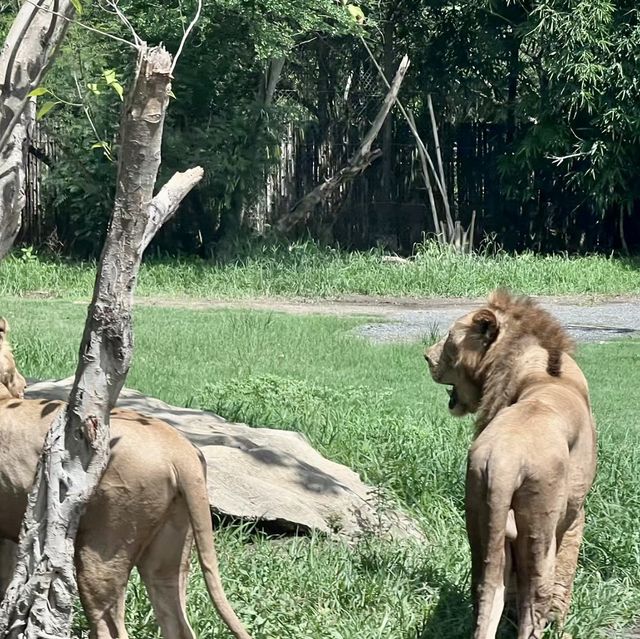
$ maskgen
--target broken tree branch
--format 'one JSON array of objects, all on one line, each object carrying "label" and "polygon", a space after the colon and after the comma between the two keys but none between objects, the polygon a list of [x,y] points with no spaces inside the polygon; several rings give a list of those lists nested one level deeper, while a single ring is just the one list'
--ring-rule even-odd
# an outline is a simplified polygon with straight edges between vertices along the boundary
[{"label": "broken tree branch", "polygon": [[123,386],[131,363],[133,344],[131,317],[134,289],[144,250],[162,224],[174,213],[181,200],[202,177],[202,169],[196,168],[174,176],[154,198],[153,192],[159,166],[164,119],[169,98],[172,58],[163,47],[148,49],[144,44],[140,47],[134,85],[127,100],[120,132],[121,147],[118,166],[117,189],[113,212],[99,266],[80,350],[79,361],[68,405],[58,413],[47,436],[21,530],[17,568],[0,610],[0,636],[9,639],[38,639],[44,637],[68,637],[76,587],[73,572],[74,541],[83,507],[93,492],[108,462],[110,439],[109,415]]},{"label": "broken tree branch", "polygon": [[[432,171],[434,180],[442,197],[445,198],[446,194],[444,190],[427,149],[417,129],[413,116],[404,106],[397,97],[396,102],[414,137],[418,146],[422,151],[428,164]],[[369,56],[372,61],[385,85],[388,89],[390,85],[383,70],[373,55],[365,40],[362,37],[361,40]]]},{"label": "broken tree branch", "polygon": [[[440,224],[438,215],[438,211],[431,182],[428,161],[430,160],[425,146],[420,138],[420,143],[417,144],[418,153],[420,158],[423,179],[426,188],[432,215],[432,220],[437,233],[439,232]],[[412,112],[408,111],[407,114],[407,120],[409,123],[411,129],[417,132],[417,128],[414,117]]]},{"label": "broken tree branch", "polygon": [[[454,246],[458,251],[467,252],[473,245],[475,226],[475,210],[473,213],[471,226],[464,232],[459,221],[453,221],[446,186],[444,170],[436,121],[431,95],[429,94],[427,99],[438,165],[438,172],[420,135],[413,115],[410,110],[406,109],[396,96],[396,102],[410,129],[415,139],[420,159],[423,178],[427,192],[435,232],[439,242]],[[386,86],[389,87],[389,83],[383,70],[363,38],[360,39],[369,56]],[[441,221],[432,186],[432,178],[436,185],[442,200],[446,220]]]},{"label": "broken tree branch", "polygon": [[307,222],[318,204],[326,200],[339,186],[353,179],[363,172],[382,152],[378,149],[371,150],[371,148],[383,125],[386,118],[397,99],[398,92],[410,63],[409,58],[405,54],[400,63],[398,69],[381,106],[368,132],[356,152],[346,165],[335,175],[316,187],[306,195],[285,215],[277,222],[276,226],[279,231],[285,233],[289,232],[299,224]]}]

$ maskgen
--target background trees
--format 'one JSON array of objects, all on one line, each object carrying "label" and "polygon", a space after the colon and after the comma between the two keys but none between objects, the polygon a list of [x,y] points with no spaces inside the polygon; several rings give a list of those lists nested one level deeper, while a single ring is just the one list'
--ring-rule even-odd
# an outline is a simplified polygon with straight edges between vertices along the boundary
[{"label": "background trees", "polygon": [[[520,1],[381,0],[346,6],[333,0],[252,0],[217,0],[207,3],[192,46],[180,60],[163,152],[165,172],[176,170],[184,157],[205,167],[206,180],[184,203],[190,209],[161,233],[154,245],[157,251],[215,256],[249,229],[266,230],[311,188],[344,165],[367,131],[386,91],[361,41],[363,36],[389,77],[405,52],[413,62],[399,97],[411,110],[426,142],[431,140],[426,95],[431,94],[437,115],[449,199],[454,216],[466,227],[476,211],[476,239],[492,233],[505,248],[574,251],[636,249],[640,246],[637,169],[640,120],[638,93],[638,9],[630,2],[620,0]],[[103,86],[97,95],[86,87],[99,81],[105,69],[114,69],[123,85],[130,73],[121,44],[75,26],[46,85],[70,103],[84,102],[92,114],[98,137],[84,115],[82,106],[58,105],[40,125],[55,142],[56,153],[45,173],[38,212],[38,238],[28,223],[22,240],[33,243],[36,239],[64,252],[89,256],[100,244],[95,235],[104,226],[114,186],[115,168],[97,142],[115,146],[119,95]],[[309,232],[326,236],[326,219],[332,220],[332,239],[346,246],[365,247],[380,243],[404,251],[433,228],[414,138],[397,110],[389,119],[377,143],[384,155],[362,176],[318,208]],[[121,4],[141,35],[149,40],[177,44],[194,3],[190,0],[170,2],[130,0]],[[81,20],[90,25],[126,36],[125,27],[95,7],[88,6]],[[79,100],[74,73],[86,97]],[[362,26],[358,8],[367,18]]]}]

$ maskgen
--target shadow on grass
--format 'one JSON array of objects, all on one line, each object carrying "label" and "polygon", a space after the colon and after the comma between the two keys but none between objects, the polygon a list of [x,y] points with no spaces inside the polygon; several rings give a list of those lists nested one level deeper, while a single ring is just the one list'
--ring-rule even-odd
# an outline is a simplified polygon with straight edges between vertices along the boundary
[{"label": "shadow on grass", "polygon": [[[404,635],[402,639],[469,639],[473,634],[473,619],[470,595],[468,585],[451,584],[443,574],[431,574],[428,583],[439,590],[438,602],[428,618],[420,625],[412,629]],[[497,635],[497,639],[515,639],[517,632],[514,610],[505,610]]]},{"label": "shadow on grass", "polygon": [[439,598],[435,608],[424,624],[407,634],[405,639],[468,639],[472,633],[472,615],[469,594],[459,586],[445,582],[441,584]]}]

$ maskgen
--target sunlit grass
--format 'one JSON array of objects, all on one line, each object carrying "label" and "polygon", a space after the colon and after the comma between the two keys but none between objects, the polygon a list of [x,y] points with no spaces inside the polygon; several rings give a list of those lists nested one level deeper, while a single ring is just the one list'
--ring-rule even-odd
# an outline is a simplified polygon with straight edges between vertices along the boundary
[{"label": "sunlit grass", "polygon": [[[391,499],[414,516],[425,532],[426,543],[385,542],[372,538],[353,548],[317,537],[275,541],[239,528],[224,528],[217,535],[225,586],[231,600],[256,639],[466,639],[470,636],[469,557],[463,522],[463,481],[466,450],[470,439],[469,423],[448,417],[445,391],[428,380],[419,344],[373,346],[351,332],[357,320],[316,317],[293,317],[270,313],[137,308],[135,320],[136,350],[128,385],[176,404],[201,406],[251,424],[301,430],[322,453],[357,470],[368,481],[383,487]],[[640,430],[636,397],[640,374],[640,341],[582,346],[578,358],[590,382],[600,436],[598,477],[588,503],[588,522],[568,630],[575,639],[622,636],[620,629],[632,622],[640,608]],[[39,378],[69,376],[74,370],[86,305],[57,301],[25,301],[4,299],[1,311],[12,323],[17,358],[26,374]],[[189,615],[201,639],[227,638],[208,600],[195,562],[190,584]],[[157,638],[157,629],[142,586],[134,578],[126,607],[131,639]],[[83,636],[84,621],[78,617],[75,637]],[[501,636],[513,637],[508,627]]]},{"label": "sunlit grass", "polygon": [[[640,293],[640,261],[595,255],[586,257],[544,256],[527,253],[516,255],[498,252],[462,256],[431,243],[418,248],[413,260],[401,264],[385,262],[379,252],[345,252],[319,248],[309,242],[285,247],[278,245],[263,246],[241,254],[235,260],[219,263],[196,260],[150,260],[142,266],[138,291],[139,296],[203,298],[239,298],[255,296],[273,296],[317,298],[354,295],[428,297],[484,296],[496,286],[505,285],[523,293],[538,294],[609,294]],[[0,295],[9,296],[35,295],[78,299],[87,298],[92,290],[95,264],[52,261],[33,256],[29,259],[11,257],[0,262]]]}]

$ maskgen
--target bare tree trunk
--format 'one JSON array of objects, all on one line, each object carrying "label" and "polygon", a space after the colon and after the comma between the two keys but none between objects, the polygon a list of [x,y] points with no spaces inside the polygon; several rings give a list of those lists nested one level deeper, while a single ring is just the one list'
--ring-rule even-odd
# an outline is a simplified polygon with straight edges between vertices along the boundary
[{"label": "bare tree trunk", "polygon": [[306,223],[309,219],[317,205],[327,199],[339,186],[353,179],[363,172],[382,152],[378,149],[370,150],[397,98],[400,87],[410,63],[409,58],[405,55],[402,59],[392,83],[371,127],[356,152],[347,165],[335,175],[316,187],[306,195],[285,215],[277,223],[277,229],[281,232],[288,232],[301,223]]},{"label": "bare tree trunk", "polygon": [[506,133],[505,138],[507,145],[512,144],[515,138],[516,124],[515,110],[518,90],[519,74],[519,65],[520,37],[515,33],[511,33],[511,40],[508,44],[509,61],[507,107],[506,128]]},{"label": "bare tree trunk", "polygon": [[450,210],[449,202],[446,185],[439,138],[431,94],[427,94],[427,101],[432,127],[432,133],[434,140],[436,156],[438,164],[439,177],[443,199],[443,203],[445,211],[445,216],[450,236],[453,232],[453,221]]},{"label": "bare tree trunk", "polygon": [[81,344],[79,362],[68,406],[57,415],[47,436],[21,530],[17,568],[0,611],[0,636],[8,638],[41,639],[45,637],[68,637],[75,589],[73,564],[75,535],[84,506],[94,490],[108,461],[110,437],[109,416],[126,378],[132,357],[132,330],[131,319],[133,294],[143,252],[159,228],[176,210],[180,202],[202,177],[202,169],[198,168],[174,175],[154,198],[153,191],[159,166],[164,119],[169,97],[172,58],[162,47],[148,49],[144,45],[140,47],[135,81],[123,114],[116,198]]},{"label": "bare tree trunk", "polygon": [[412,112],[407,111],[406,117],[412,131],[415,131],[414,136],[416,138],[418,151],[420,159],[423,178],[427,192],[430,207],[432,215],[432,219],[436,235],[440,235],[440,224],[437,207],[431,182],[428,162],[430,159],[426,147],[418,134],[414,116]]},{"label": "bare tree trunk", "polygon": [[25,156],[23,150],[25,144],[27,123],[23,116],[29,93],[40,84],[54,57],[66,33],[69,23],[75,12],[72,2],[68,0],[26,0],[15,18],[0,55],[0,260],[9,251],[19,230],[21,214],[24,203],[23,189]]},{"label": "bare tree trunk", "polygon": [[11,250],[21,226],[21,214],[25,204],[25,173],[27,150],[27,140],[26,111],[23,111],[12,131],[7,144],[0,152],[0,260]]},{"label": "bare tree trunk", "polygon": [[262,79],[258,95],[259,102],[266,108],[272,105],[276,89],[281,77],[285,62],[285,57],[272,58],[269,62]]},{"label": "bare tree trunk", "polygon": [[[444,171],[440,149],[440,144],[431,97],[428,94],[428,104],[438,165],[437,172],[430,155],[418,131],[413,114],[403,106],[398,97],[395,98],[399,108],[409,127],[416,141],[421,163],[423,177],[429,200],[436,236],[440,242],[452,245],[458,248],[462,245],[463,240],[472,243],[463,247],[463,252],[470,249],[472,245],[475,225],[475,212],[474,210],[471,226],[464,232],[458,220],[454,225],[450,210],[449,200],[446,188]],[[445,214],[445,221],[440,221],[431,181],[430,171],[441,197]],[[362,42],[377,70],[387,87],[390,86],[385,73],[376,60],[363,38]]]},{"label": "bare tree trunk", "polygon": [[[400,110],[408,125],[416,141],[421,161],[424,182],[428,193],[434,222],[435,232],[440,234],[440,224],[438,216],[438,211],[436,207],[427,166],[432,172],[434,181],[444,202],[447,196],[446,192],[441,183],[432,160],[424,143],[418,131],[413,114],[405,108],[396,96],[396,101]],[[361,40],[370,58],[374,64],[385,85],[389,88],[390,84],[384,71],[380,66],[364,39]]]},{"label": "bare tree trunk", "polygon": [[620,238],[622,249],[625,255],[629,256],[630,254],[628,246],[625,235],[624,224],[624,219],[625,209],[631,218],[633,204],[630,201],[628,204],[620,206],[619,219],[619,230]]}]

